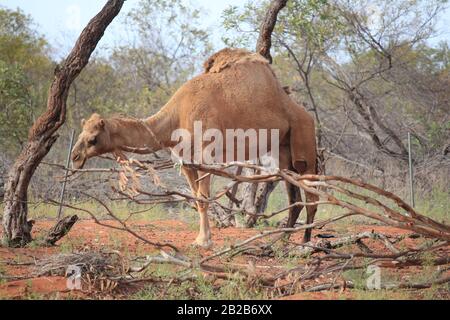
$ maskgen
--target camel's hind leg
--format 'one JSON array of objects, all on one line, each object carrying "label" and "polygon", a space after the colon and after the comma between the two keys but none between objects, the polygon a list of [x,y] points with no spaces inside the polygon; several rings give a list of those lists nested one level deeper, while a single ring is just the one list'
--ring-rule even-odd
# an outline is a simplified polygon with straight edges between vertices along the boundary
[{"label": "camel's hind leg", "polygon": [[[309,166],[303,161],[295,161],[294,164],[295,170],[300,174],[316,174],[315,165],[315,161],[313,166]],[[306,224],[310,224],[314,222],[315,215],[317,211],[317,205],[307,205],[306,207],[307,213]],[[318,201],[318,197],[314,194],[305,191],[306,203],[313,203]],[[311,240],[312,228],[305,229],[305,231],[303,239],[303,243],[309,242]]]},{"label": "camel's hind leg", "polygon": [[[288,197],[289,202],[289,206],[302,201],[300,189],[296,186],[286,182],[286,186]],[[302,205],[296,205],[298,206],[290,207],[289,209],[289,213],[288,220],[286,226],[287,228],[291,228],[294,227],[296,222],[303,207]]]},{"label": "camel's hind leg", "polygon": [[[314,221],[315,215],[317,211],[317,205],[310,205],[306,207],[307,211],[307,215],[306,224],[312,224]],[[305,230],[305,231],[303,239],[303,243],[307,243],[311,240],[312,228],[309,228]],[[317,202],[318,200],[318,196],[314,194],[306,192],[306,200],[308,203],[311,202]]]},{"label": "camel's hind leg", "polygon": [[[293,168],[292,163],[290,148],[288,145],[285,145],[280,147],[280,168],[284,169],[288,169],[295,172],[295,168]],[[289,202],[289,206],[291,206],[297,202],[301,202],[302,200],[300,189],[296,186],[286,181],[286,188]],[[295,206],[289,208],[288,220],[286,224],[286,228],[292,228],[295,224],[303,207],[303,206],[299,205]]]},{"label": "camel's hind leg", "polygon": [[[298,174],[316,174],[317,151],[316,148],[315,131],[314,120],[310,117],[305,117],[300,114],[298,123],[302,125],[291,127],[290,136],[290,149],[292,161],[292,165]],[[307,205],[307,216],[306,223],[309,224],[313,223],[317,209],[317,205]],[[319,199],[313,194],[305,192],[306,202],[315,202]],[[310,241],[311,237],[312,229],[310,228],[305,230],[303,241],[306,242]]]},{"label": "camel's hind leg", "polygon": [[[288,193],[289,205],[292,205],[297,202],[301,202],[302,200],[300,189],[294,185],[286,182],[286,185]],[[286,226],[288,228],[293,228],[298,218],[303,206],[300,205],[289,208],[289,215],[288,220]],[[306,207],[307,213],[306,224],[310,224],[314,222],[315,215],[317,211],[317,205],[308,205]],[[305,230],[303,239],[303,243],[309,242],[311,240],[312,228],[309,228]],[[306,202],[318,202],[318,197],[311,193],[305,192]]]}]

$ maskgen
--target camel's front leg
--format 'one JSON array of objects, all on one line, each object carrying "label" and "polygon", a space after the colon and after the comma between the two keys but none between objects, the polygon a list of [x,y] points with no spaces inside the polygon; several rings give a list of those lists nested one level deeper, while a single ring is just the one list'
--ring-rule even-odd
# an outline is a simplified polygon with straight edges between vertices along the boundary
[{"label": "camel's front leg", "polygon": [[[202,177],[202,174],[196,170],[184,167],[182,167],[182,172],[185,176],[191,189],[193,196],[200,198],[209,198],[210,192],[210,177],[208,176],[200,181],[196,180],[200,177],[198,176]],[[197,201],[196,204],[196,208],[199,214],[200,218],[200,227],[199,234],[193,244],[206,248],[210,248],[212,246],[211,235],[207,213],[208,209],[208,203]]]},{"label": "camel's front leg", "polygon": [[[196,170],[182,166],[181,169],[182,172],[186,178],[188,183],[191,190],[192,196],[197,197],[198,190],[199,186],[198,187],[199,183],[197,182],[198,176],[197,170]],[[199,210],[195,202],[192,206],[195,210]]]},{"label": "camel's front leg", "polygon": [[[200,228],[199,233],[194,243],[204,248],[212,248],[211,232],[209,224],[208,216],[207,212],[209,206],[207,202],[197,201],[197,205],[198,211],[200,218]],[[198,171],[198,175],[201,179],[198,183],[198,187],[197,198],[205,199],[209,199],[210,193],[210,175],[205,176],[204,177],[205,173]]]}]

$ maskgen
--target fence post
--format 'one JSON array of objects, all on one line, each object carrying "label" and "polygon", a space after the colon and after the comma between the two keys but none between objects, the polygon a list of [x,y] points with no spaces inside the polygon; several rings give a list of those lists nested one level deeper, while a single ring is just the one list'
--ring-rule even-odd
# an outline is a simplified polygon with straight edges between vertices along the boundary
[{"label": "fence post", "polygon": [[70,157],[73,145],[75,130],[73,130],[72,129],[70,142],[67,156],[65,170],[65,176],[62,187],[60,197],[58,213],[57,218],[58,216],[58,222],[61,218],[63,206],[63,203],[66,186],[68,174],[68,170],[67,170],[70,164]]},{"label": "fence post", "polygon": [[408,146],[409,166],[409,176],[410,192],[410,196],[411,204],[414,209],[415,206],[414,191],[414,187],[413,168],[412,158],[411,143],[411,135],[408,131]]}]

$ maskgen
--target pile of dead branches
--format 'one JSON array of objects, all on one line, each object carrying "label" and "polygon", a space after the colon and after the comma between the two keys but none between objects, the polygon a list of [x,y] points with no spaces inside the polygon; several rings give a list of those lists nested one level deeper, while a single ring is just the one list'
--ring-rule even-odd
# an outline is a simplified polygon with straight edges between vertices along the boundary
[{"label": "pile of dead branches", "polygon": [[64,276],[68,278],[78,276],[73,272],[78,271],[82,287],[78,289],[90,292],[98,291],[107,292],[114,290],[118,284],[118,280],[122,279],[127,273],[129,269],[129,261],[122,256],[119,252],[115,251],[107,252],[102,250],[97,252],[88,252],[66,253],[56,254],[36,261],[33,268],[32,277],[51,276]]}]

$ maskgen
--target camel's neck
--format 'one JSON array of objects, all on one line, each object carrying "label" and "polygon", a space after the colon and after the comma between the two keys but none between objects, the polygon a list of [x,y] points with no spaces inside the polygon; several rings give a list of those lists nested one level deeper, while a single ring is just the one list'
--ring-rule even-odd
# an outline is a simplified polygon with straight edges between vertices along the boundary
[{"label": "camel's neck", "polygon": [[108,123],[112,144],[119,148],[123,147],[134,148],[145,148],[153,151],[157,151],[171,146],[171,134],[176,128],[178,124],[171,114],[163,110],[152,116],[144,120],[125,118],[108,119]]},{"label": "camel's neck", "polygon": [[179,123],[177,115],[178,114],[175,109],[166,104],[159,112],[143,121],[159,141],[159,144],[162,144],[164,148],[168,147],[172,147],[173,143],[171,140],[173,131],[179,128]]}]

